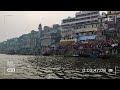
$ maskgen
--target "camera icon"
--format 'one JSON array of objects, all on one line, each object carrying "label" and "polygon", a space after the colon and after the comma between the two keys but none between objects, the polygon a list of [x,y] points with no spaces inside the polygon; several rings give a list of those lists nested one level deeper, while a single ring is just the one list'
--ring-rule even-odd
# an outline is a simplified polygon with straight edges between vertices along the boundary
[{"label": "camera icon", "polygon": [[15,68],[7,68],[7,72],[11,72],[9,73],[15,72]]}]

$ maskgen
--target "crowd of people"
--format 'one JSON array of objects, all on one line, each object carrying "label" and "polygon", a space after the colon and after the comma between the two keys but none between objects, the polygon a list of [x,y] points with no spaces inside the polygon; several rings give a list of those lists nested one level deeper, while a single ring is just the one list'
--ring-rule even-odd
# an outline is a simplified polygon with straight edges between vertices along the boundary
[{"label": "crowd of people", "polygon": [[108,55],[119,54],[120,52],[120,42],[117,40],[111,40],[113,39],[105,41],[101,41],[91,44],[93,43],[88,44],[90,43],[83,43],[85,44],[79,43],[65,44],[60,45],[57,47],[50,47],[48,50],[47,48],[47,52],[49,52],[49,54],[54,55],[94,55],[98,56],[103,55]]}]

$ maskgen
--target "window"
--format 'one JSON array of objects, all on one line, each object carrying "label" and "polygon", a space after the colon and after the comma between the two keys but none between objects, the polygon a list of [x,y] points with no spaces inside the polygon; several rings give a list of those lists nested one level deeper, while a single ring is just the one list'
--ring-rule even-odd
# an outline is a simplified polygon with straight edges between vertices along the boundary
[{"label": "window", "polygon": [[87,19],[90,19],[90,17],[87,17]]},{"label": "window", "polygon": [[81,18],[81,20],[84,20],[84,18]]},{"label": "window", "polygon": [[113,16],[109,16],[109,18],[113,18]]},{"label": "window", "polygon": [[90,15],[90,13],[86,14],[89,15]]},{"label": "window", "polygon": [[76,27],[73,28],[76,29]]},{"label": "window", "polygon": [[99,16],[93,16],[90,18],[97,18]]},{"label": "window", "polygon": [[93,14],[98,14],[98,12],[93,12]]}]

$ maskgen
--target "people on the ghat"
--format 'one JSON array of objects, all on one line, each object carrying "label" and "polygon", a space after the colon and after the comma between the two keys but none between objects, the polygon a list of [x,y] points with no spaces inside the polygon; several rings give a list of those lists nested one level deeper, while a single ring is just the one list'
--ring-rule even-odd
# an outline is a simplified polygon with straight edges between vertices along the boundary
[{"label": "people on the ghat", "polygon": [[89,54],[100,55],[104,54],[102,55],[107,54],[112,54],[111,51],[111,50],[115,49],[113,50],[118,50],[118,54],[120,51],[120,42],[117,40],[109,39],[111,40],[102,41],[95,43],[89,43],[91,44],[87,43],[83,43],[85,44],[80,43],[66,44],[60,45],[57,47],[53,49],[54,48],[50,48],[53,50],[54,54],[58,54],[63,55],[70,52],[76,53],[76,52],[80,54],[81,53],[85,54],[85,53]]}]

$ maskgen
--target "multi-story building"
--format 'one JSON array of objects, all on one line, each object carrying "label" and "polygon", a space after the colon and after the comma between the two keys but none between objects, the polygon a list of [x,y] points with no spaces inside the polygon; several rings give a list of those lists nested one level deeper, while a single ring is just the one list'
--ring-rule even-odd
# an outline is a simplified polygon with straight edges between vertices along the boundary
[{"label": "multi-story building", "polygon": [[[7,52],[8,53],[12,52],[13,53],[16,51],[19,49],[18,44],[18,38],[11,38],[13,39],[8,39],[6,43],[6,48],[5,49]],[[14,52],[13,52],[13,51],[14,51]]]},{"label": "multi-story building", "polygon": [[53,24],[53,29],[60,29],[60,25],[58,24]]},{"label": "multi-story building", "polygon": [[52,45],[56,45],[59,44],[60,38],[61,38],[60,31],[60,25],[56,24],[52,26],[54,27],[52,28],[53,27],[44,26],[44,28],[45,29],[41,30],[41,39],[40,37],[41,51],[45,52],[44,51],[45,49],[52,46]]},{"label": "multi-story building", "polygon": [[17,38],[10,39],[4,42],[1,42],[0,45],[0,53],[11,53],[15,54],[13,53],[20,54],[35,54],[33,55],[41,54],[43,49],[50,46],[51,48],[52,44],[54,46],[58,45],[61,37],[60,32],[60,25],[56,24],[52,26],[54,27],[45,26],[43,30],[42,27],[42,26],[40,23],[38,27],[39,31],[32,30],[31,32],[27,34],[23,34],[23,35]]},{"label": "multi-story building", "polygon": [[99,31],[103,31],[103,30],[108,28],[107,21],[107,14],[104,12],[103,12],[98,19],[99,21],[97,22],[99,22],[98,27],[98,31],[101,30]]},{"label": "multi-story building", "polygon": [[0,42],[0,53],[4,53],[7,52],[8,48],[7,50],[7,41],[3,41],[5,42]]},{"label": "multi-story building", "polygon": [[119,14],[120,12],[120,11],[107,11],[108,14]]},{"label": "multi-story building", "polygon": [[106,35],[108,39],[112,38],[110,39],[115,39],[120,38],[120,11],[108,11],[107,13],[107,17],[109,20],[107,22],[108,27],[106,31]]},{"label": "multi-story building", "polygon": [[77,36],[86,35],[94,35],[98,28],[98,21],[99,15],[100,17],[99,11],[80,11],[82,12],[77,12],[75,16],[76,17],[71,18],[71,17],[66,18],[68,19],[64,19],[62,20],[61,29],[61,33],[62,37],[61,40],[65,40],[72,39],[76,38]]}]

